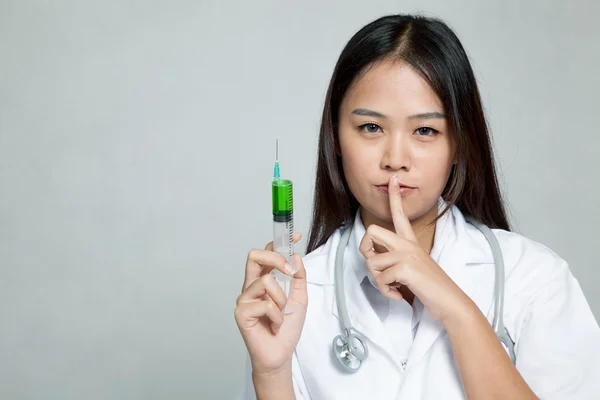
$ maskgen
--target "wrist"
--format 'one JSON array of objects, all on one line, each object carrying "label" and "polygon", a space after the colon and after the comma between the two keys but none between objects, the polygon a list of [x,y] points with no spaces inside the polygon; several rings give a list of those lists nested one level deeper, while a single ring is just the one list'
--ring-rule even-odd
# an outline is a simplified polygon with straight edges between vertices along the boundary
[{"label": "wrist", "polygon": [[441,321],[447,330],[453,326],[459,325],[460,326],[464,326],[464,324],[469,324],[474,322],[478,317],[483,315],[476,304],[466,294],[462,293],[459,300],[450,308],[444,317],[441,318]]},{"label": "wrist", "polygon": [[253,369],[252,374],[252,379],[258,399],[266,399],[271,398],[286,399],[288,398],[293,399],[294,392],[293,391],[291,362],[288,362],[281,367],[274,370],[264,371],[258,371]]},{"label": "wrist", "polygon": [[280,367],[275,369],[267,370],[263,371],[257,369],[253,367],[252,372],[252,376],[254,380],[259,380],[267,382],[269,381],[278,380],[289,376],[291,378],[292,371],[291,366],[291,360]]}]

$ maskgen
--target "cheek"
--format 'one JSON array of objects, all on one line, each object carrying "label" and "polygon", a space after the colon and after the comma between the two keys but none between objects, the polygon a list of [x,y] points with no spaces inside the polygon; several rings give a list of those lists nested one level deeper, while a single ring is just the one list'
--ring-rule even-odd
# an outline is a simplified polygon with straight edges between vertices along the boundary
[{"label": "cheek", "polygon": [[422,182],[427,182],[426,189],[428,191],[441,193],[446,184],[449,173],[451,169],[453,158],[449,146],[444,146],[436,151],[425,151],[417,155],[416,159],[422,174],[421,177]]},{"label": "cheek", "polygon": [[340,146],[342,157],[342,164],[344,169],[344,173],[348,182],[351,187],[358,182],[354,182],[365,178],[365,173],[368,169],[369,161],[369,157],[368,152],[364,151],[364,146],[363,146],[349,138],[341,138]]},{"label": "cheek", "polygon": [[364,168],[361,168],[360,162],[364,162],[358,154],[350,149],[346,149],[342,148],[342,162],[344,173],[345,178],[349,187],[352,192],[356,194],[360,187],[360,183],[364,178]]}]

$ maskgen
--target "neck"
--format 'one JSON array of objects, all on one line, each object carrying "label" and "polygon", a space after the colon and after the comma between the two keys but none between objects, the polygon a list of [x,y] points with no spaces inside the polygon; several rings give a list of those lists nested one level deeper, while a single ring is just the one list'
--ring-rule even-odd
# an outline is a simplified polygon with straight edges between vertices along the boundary
[{"label": "neck", "polygon": [[[433,246],[436,224],[432,223],[438,215],[438,207],[436,202],[436,205],[423,215],[410,221],[414,233],[421,248],[428,253],[430,253]],[[362,207],[361,208],[361,219],[366,230],[371,224],[374,224],[389,230],[395,233],[395,228],[391,219],[381,219],[371,213]]]}]

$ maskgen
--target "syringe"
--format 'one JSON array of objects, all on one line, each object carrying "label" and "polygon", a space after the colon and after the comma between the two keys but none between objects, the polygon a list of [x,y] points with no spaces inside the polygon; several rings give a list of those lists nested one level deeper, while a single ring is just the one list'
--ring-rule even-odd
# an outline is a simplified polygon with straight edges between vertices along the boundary
[{"label": "syringe", "polygon": [[[293,212],[293,186],[291,180],[283,179],[280,178],[280,170],[278,160],[278,139],[276,142],[276,159],[274,169],[272,185],[272,202],[273,224],[273,245],[274,251],[282,255],[293,269],[292,274],[297,272],[294,260],[294,242],[293,237],[294,233]],[[289,313],[292,311],[289,303],[289,297],[291,293],[291,284],[294,276],[286,275],[275,268],[272,273],[279,283],[288,299],[284,313]]]}]

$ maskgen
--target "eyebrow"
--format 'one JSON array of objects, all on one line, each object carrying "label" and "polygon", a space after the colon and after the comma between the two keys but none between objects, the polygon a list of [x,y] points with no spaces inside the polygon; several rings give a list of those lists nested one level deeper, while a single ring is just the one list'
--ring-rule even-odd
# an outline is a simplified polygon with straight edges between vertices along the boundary
[{"label": "eyebrow", "polygon": [[352,114],[363,116],[369,116],[378,118],[387,119],[387,116],[376,111],[371,110],[362,108],[359,108],[352,111]]},{"label": "eyebrow", "polygon": [[[352,114],[363,116],[367,116],[379,118],[383,119],[387,119],[388,117],[376,111],[371,110],[362,108],[359,108],[352,111]],[[433,118],[441,119],[445,119],[446,115],[442,113],[438,112],[427,112],[429,113],[416,114],[408,117],[409,120],[418,119],[435,119]]]},{"label": "eyebrow", "polygon": [[418,114],[408,117],[408,119],[432,119],[436,118],[439,119],[445,119],[446,115],[442,113],[436,112],[430,112],[426,113]]}]

